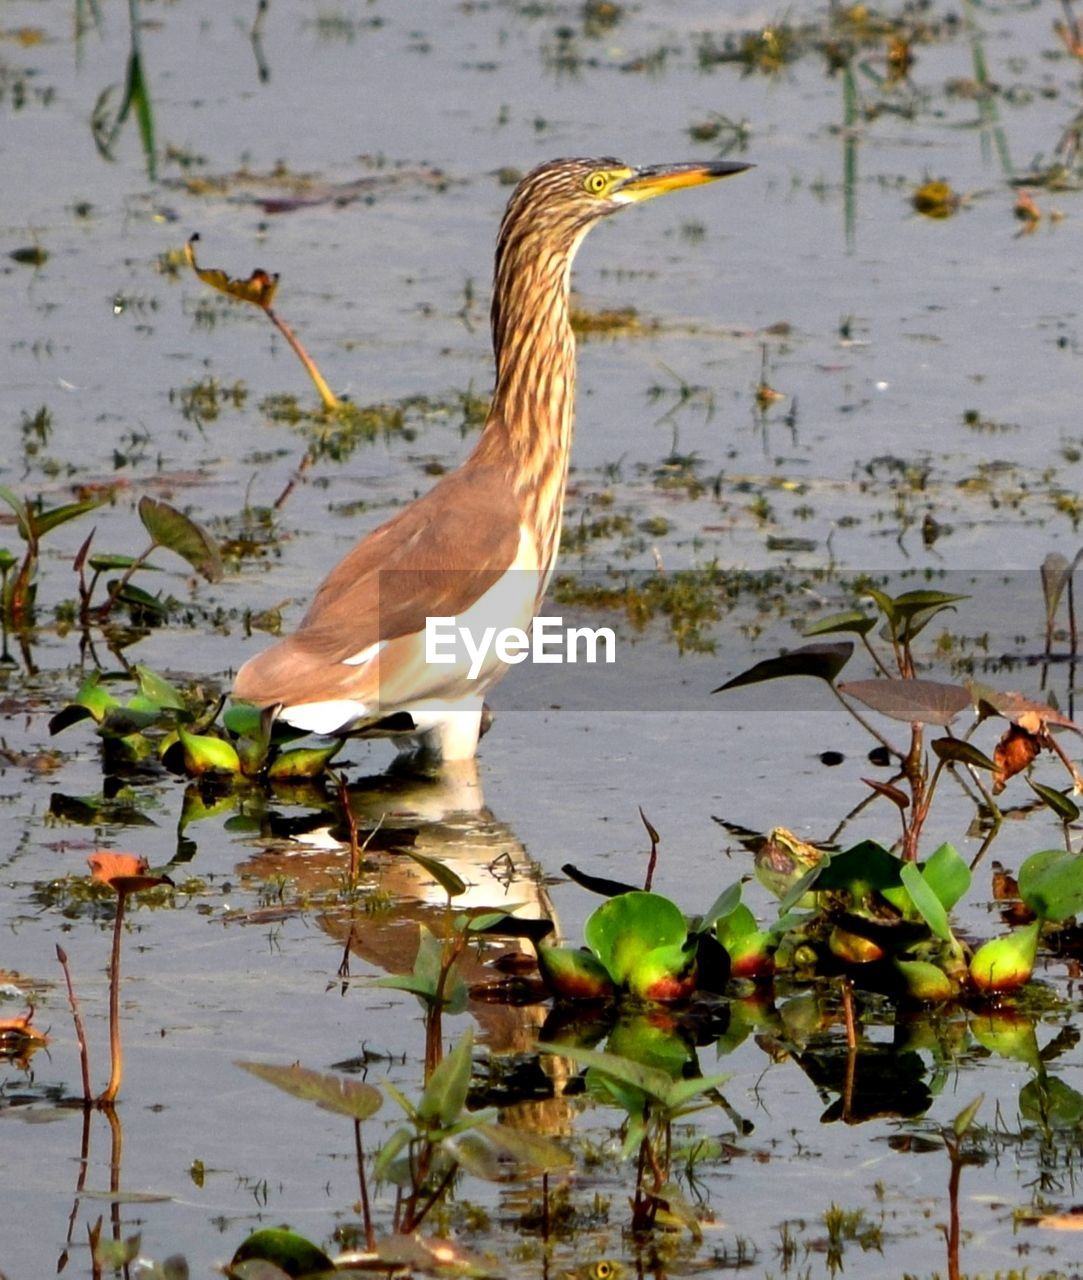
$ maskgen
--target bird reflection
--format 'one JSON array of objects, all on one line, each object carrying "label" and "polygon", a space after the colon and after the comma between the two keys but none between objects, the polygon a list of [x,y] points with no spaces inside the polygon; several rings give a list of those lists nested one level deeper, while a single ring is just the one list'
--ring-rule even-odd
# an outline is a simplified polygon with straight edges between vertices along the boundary
[{"label": "bird reflection", "polygon": [[[357,959],[390,975],[411,973],[418,951],[421,924],[438,938],[447,938],[461,912],[508,912],[510,934],[473,939],[461,956],[459,974],[470,990],[469,1009],[495,1059],[507,1055],[507,1073],[496,1067],[502,1101],[515,1104],[504,1112],[509,1123],[550,1133],[567,1126],[566,1105],[536,1070],[517,1070],[517,1054],[537,1065],[535,1045],[548,1010],[536,971],[533,938],[556,929],[556,918],[543,873],[514,831],[486,806],[475,760],[448,762],[428,773],[413,767],[353,781],[344,793],[353,823],[326,809],[310,823],[295,817],[263,824],[266,834],[285,833],[237,870],[269,880],[287,876],[298,898],[325,896],[341,884],[348,864],[349,827],[354,825],[360,853],[357,892],[314,917],[318,927],[343,948],[339,974],[345,991],[355,976],[351,963]],[[438,861],[465,883],[465,891],[451,898],[436,876],[408,854]],[[563,1070],[558,1060],[548,1059],[544,1069]]]}]

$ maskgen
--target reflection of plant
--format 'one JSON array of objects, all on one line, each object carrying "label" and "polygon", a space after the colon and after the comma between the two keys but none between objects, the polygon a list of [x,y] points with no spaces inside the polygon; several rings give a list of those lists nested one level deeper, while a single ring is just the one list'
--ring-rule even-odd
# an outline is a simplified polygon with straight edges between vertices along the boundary
[{"label": "reflection of plant", "polygon": [[[528,1178],[567,1168],[571,1162],[564,1150],[543,1136],[521,1133],[495,1122],[495,1112],[468,1114],[466,1106],[472,1071],[473,1034],[468,1031],[436,1067],[416,1103],[388,1081],[382,1088],[401,1106],[406,1118],[379,1151],[373,1164],[373,1176],[398,1188],[390,1238],[378,1242],[372,1220],[361,1140],[361,1123],[375,1113],[381,1102],[380,1092],[370,1085],[293,1066],[278,1066],[247,1062],[236,1064],[286,1092],[353,1119],[366,1242],[375,1260],[393,1268],[401,1264],[422,1265],[416,1251],[431,1250],[437,1261],[444,1242],[409,1240],[447,1195],[459,1169],[492,1182]],[[233,1258],[233,1266],[256,1257],[279,1262],[283,1248],[303,1250],[307,1243],[300,1237],[287,1238],[250,1237]],[[451,1265],[464,1257],[449,1245],[442,1262],[457,1274],[470,1274],[470,1270]],[[414,1248],[413,1257],[404,1255],[406,1245]],[[310,1274],[291,1270],[287,1274]]]},{"label": "reflection of plant", "polygon": [[632,1230],[649,1231],[658,1226],[684,1226],[698,1238],[700,1234],[698,1215],[671,1178],[672,1122],[717,1102],[717,1089],[729,1077],[725,1075],[690,1078],[608,1051],[604,1052],[573,1046],[540,1042],[537,1049],[570,1058],[587,1068],[588,1082],[627,1113],[622,1155],[636,1158],[636,1184],[633,1202]]},{"label": "reflection of plant", "polygon": [[[453,869],[437,859],[406,848],[405,853],[431,875],[448,895],[443,939],[438,938],[423,924],[419,924],[418,949],[410,972],[373,979],[372,986],[407,991],[417,997],[425,1011],[426,1040],[425,1067],[426,1079],[431,1078],[439,1063],[442,1045],[442,1014],[460,1014],[466,1007],[468,995],[467,985],[461,974],[461,959],[468,943],[482,932],[495,930],[509,916],[507,911],[472,911],[453,918],[453,899],[466,892],[467,885]],[[538,922],[539,928],[548,931],[552,927],[550,921]]]}]

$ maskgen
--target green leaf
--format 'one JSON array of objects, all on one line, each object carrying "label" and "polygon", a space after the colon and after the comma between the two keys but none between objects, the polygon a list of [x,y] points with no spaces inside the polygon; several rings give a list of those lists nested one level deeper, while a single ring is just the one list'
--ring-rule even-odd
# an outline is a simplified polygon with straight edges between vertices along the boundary
[{"label": "green leaf", "polygon": [[303,778],[315,778],[325,772],[334,756],[342,749],[344,742],[340,738],[329,747],[315,748],[300,747],[283,752],[274,759],[267,771],[268,778],[273,781]]},{"label": "green leaf", "polygon": [[1067,920],[1083,911],[1083,855],[1069,853],[1063,850],[1045,850],[1032,855],[1021,865],[1017,879],[1022,900],[1039,918],[1059,922]]},{"label": "green leaf", "polygon": [[40,537],[51,530],[101,506],[104,499],[94,498],[60,506],[47,511],[38,512],[30,509],[30,517],[36,537]]},{"label": "green leaf", "polygon": [[717,921],[716,932],[718,939],[730,953],[734,947],[745,939],[759,932],[759,926],[753,913],[743,902]]},{"label": "green leaf", "polygon": [[778,910],[781,916],[785,916],[799,903],[804,896],[812,890],[827,865],[826,858],[823,862],[810,868],[793,883],[789,887],[785,894],[780,898]]},{"label": "green leaf", "polygon": [[32,541],[32,534],[29,509],[26,502],[17,494],[6,486],[0,484],[0,499],[10,507],[15,514],[18,531],[21,537],[26,541]]},{"label": "green leaf", "polygon": [[182,711],[186,710],[186,705],[179,691],[169,682],[145,666],[137,664],[134,669],[140,692],[150,702],[161,708]]},{"label": "green leaf", "polygon": [[928,961],[895,959],[893,963],[904,982],[907,994],[911,999],[925,1003],[938,1003],[955,998],[958,994],[958,987],[940,967]]},{"label": "green leaf", "polygon": [[702,917],[698,918],[696,922],[696,932],[706,932],[718,921],[731,915],[737,908],[741,902],[742,890],[742,881],[736,881],[721,892]]},{"label": "green leaf", "polygon": [[150,616],[164,619],[168,613],[168,605],[158,597],[151,594],[130,582],[120,585],[119,580],[111,580],[108,585],[109,594],[119,603],[125,604],[137,614],[146,614]]},{"label": "green leaf", "polygon": [[184,559],[209,581],[219,581],[223,573],[218,545],[205,530],[189,517],[167,503],[145,496],[139,502],[138,510],[140,518],[155,544],[173,551]]},{"label": "green leaf", "polygon": [[952,1127],[957,1138],[962,1138],[969,1131],[984,1100],[984,1094],[980,1094],[974,1099],[955,1116],[952,1123]]},{"label": "green leaf", "polygon": [[951,844],[944,843],[934,852],[921,869],[922,878],[934,892],[946,911],[951,911],[969,889],[972,877],[969,867]]},{"label": "green leaf", "polygon": [[102,722],[109,711],[120,706],[119,701],[105,688],[100,679],[100,673],[94,671],[88,676],[75,695],[73,701],[76,706],[84,708],[98,723]]},{"label": "green leaf", "polygon": [[944,906],[934,890],[926,881],[915,863],[905,863],[900,866],[901,880],[915,907],[935,935],[945,941],[950,941],[953,936]]},{"label": "green leaf", "polygon": [[[87,562],[91,569],[97,572],[104,572],[127,569],[140,563],[139,559],[130,555],[107,553],[97,553],[88,557]],[[147,565],[147,570],[153,570],[154,566]]]},{"label": "green leaf", "polygon": [[[399,1155],[413,1139],[414,1135],[410,1128],[403,1126],[396,1130],[383,1144],[377,1154],[373,1167],[373,1174],[377,1181],[400,1181],[396,1175],[395,1165]],[[410,1180],[410,1169],[404,1169],[401,1181],[407,1184]]]},{"label": "green leaf", "polygon": [[539,945],[537,949],[538,968],[546,987],[558,1000],[577,1001],[596,1001],[612,999],[615,994],[614,985],[606,968],[592,953],[584,948],[554,947]]},{"label": "green leaf", "polygon": [[988,941],[977,950],[971,959],[969,969],[972,983],[979,992],[985,995],[1014,990],[1028,982],[1033,972],[1041,921],[1035,920],[1030,924],[1007,935]]},{"label": "green leaf", "polygon": [[918,679],[888,679],[884,678],[849,682],[838,685],[839,693],[854,698],[882,714],[896,720],[946,726],[972,702],[969,691],[961,685]]},{"label": "green leaf", "polygon": [[855,633],[863,636],[875,627],[877,619],[867,616],[862,610],[854,608],[825,618],[805,629],[803,635],[808,636],[841,633]]},{"label": "green leaf", "polygon": [[712,691],[714,693],[771,680],[795,676],[808,676],[821,679],[829,683],[833,682],[853,653],[853,642],[842,642],[814,644],[800,647],[782,654],[778,657],[762,661]]},{"label": "green leaf", "polygon": [[853,891],[856,887],[868,886],[881,892],[900,885],[901,860],[882,846],[872,840],[863,840],[848,849],[825,855],[818,868],[820,875],[816,883],[818,889]]},{"label": "green leaf", "polygon": [[664,1070],[646,1065],[615,1054],[575,1046],[538,1042],[537,1051],[567,1057],[598,1072],[614,1081],[637,1090],[657,1104],[674,1113],[684,1107],[695,1098],[721,1086],[730,1077],[724,1074],[690,1079],[674,1079]]},{"label": "green leaf", "polygon": [[235,701],[222,714],[222,723],[232,735],[254,739],[261,738],[263,711],[254,704]]},{"label": "green leaf", "polygon": [[635,891],[607,900],[591,914],[584,927],[584,940],[617,984],[626,983],[635,965],[649,952],[662,947],[683,945],[688,937],[687,922],[679,907],[664,896],[643,891]]},{"label": "green leaf", "polygon": [[466,892],[467,887],[466,882],[450,867],[445,863],[437,859],[405,847],[402,851],[431,875],[444,890],[451,899]]},{"label": "green leaf", "polygon": [[1047,631],[1052,628],[1062,595],[1070,580],[1074,566],[1061,553],[1053,552],[1046,555],[1040,567],[1040,574],[1045,605]]},{"label": "green leaf", "polygon": [[137,734],[156,723],[160,715],[158,707],[141,706],[134,698],[127,706],[114,705],[109,708],[99,722],[98,731],[101,736],[108,738],[126,738],[133,734]]},{"label": "green leaf", "polygon": [[234,1254],[229,1265],[231,1271],[240,1264],[252,1261],[262,1261],[271,1263],[294,1280],[335,1270],[330,1258],[303,1236],[283,1228],[275,1227],[257,1230],[244,1241]]},{"label": "green leaf", "polygon": [[235,1065],[297,1098],[314,1102],[322,1109],[363,1121],[375,1114],[381,1106],[382,1096],[374,1086],[345,1076],[321,1073],[295,1064],[282,1066],[235,1059]]},{"label": "green leaf", "polygon": [[1071,798],[1067,791],[1063,791],[1035,782],[1028,778],[1028,783],[1039,797],[1057,816],[1062,822],[1072,823],[1080,819],[1081,810]]},{"label": "green leaf", "polygon": [[69,704],[49,719],[48,728],[50,734],[54,735],[85,719],[93,718],[92,712],[87,708],[74,703]]},{"label": "green leaf", "polygon": [[1083,1095],[1059,1078],[1043,1074],[1028,1082],[1020,1092],[1018,1103],[1021,1116],[1025,1119],[1048,1128],[1078,1130],[1083,1123]]},{"label": "green leaf", "polygon": [[440,1128],[447,1128],[459,1119],[465,1105],[472,1072],[473,1033],[469,1028],[455,1046],[443,1059],[434,1070],[417,1106],[417,1114],[423,1121],[436,1122]]},{"label": "green leaf", "polygon": [[947,763],[960,763],[992,772],[996,772],[996,765],[990,758],[970,743],[957,738],[943,737],[930,742],[930,746],[939,759]]},{"label": "green leaf", "polygon": [[874,600],[884,616],[891,636],[906,643],[913,639],[936,615],[968,596],[931,590],[917,590],[903,593],[896,597],[892,597],[883,592],[870,588],[864,593]]},{"label": "green leaf", "polygon": [[138,48],[133,48],[129,57],[127,87],[128,98],[134,107],[147,168],[148,177],[153,181],[156,176],[156,160],[155,135],[153,109],[143,69],[142,59]]},{"label": "green leaf", "polygon": [[900,594],[894,598],[895,617],[901,621],[900,638],[906,642],[916,637],[935,616],[942,612],[950,609],[952,605],[968,598],[965,594],[948,593],[931,590],[916,590]]},{"label": "green leaf", "polygon": [[872,599],[893,631],[897,619],[893,597],[878,589],[869,587],[862,593]]},{"label": "green leaf", "polygon": [[481,1122],[443,1143],[467,1172],[489,1181],[500,1182],[526,1179],[571,1168],[574,1163],[571,1156],[553,1141],[539,1134],[532,1134],[503,1125]]},{"label": "green leaf", "polygon": [[178,738],[182,747],[185,769],[188,774],[198,776],[209,773],[237,774],[241,771],[240,760],[233,745],[221,738],[206,735],[190,734],[182,727],[178,727]]}]

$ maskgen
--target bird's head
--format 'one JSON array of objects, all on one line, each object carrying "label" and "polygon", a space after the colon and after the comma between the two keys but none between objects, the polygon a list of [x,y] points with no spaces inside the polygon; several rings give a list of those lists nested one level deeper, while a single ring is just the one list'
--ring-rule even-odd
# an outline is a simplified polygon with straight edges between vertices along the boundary
[{"label": "bird's head", "polygon": [[551,161],[536,168],[519,182],[509,201],[498,236],[491,321],[499,378],[503,371],[503,354],[511,340],[530,338],[540,307],[548,297],[566,296],[569,267],[582,238],[597,221],[622,208],[673,191],[712,182],[751,168],[747,163],[726,161],[685,163],[632,167],[612,158],[590,159],[577,158]]},{"label": "bird's head", "polygon": [[692,162],[634,167],[609,157],[562,159],[540,165],[521,180],[510,199],[501,229],[501,241],[525,230],[543,234],[551,244],[571,249],[594,222],[628,205],[644,201],[669,192],[712,182],[742,172],[752,166],[739,161]]}]

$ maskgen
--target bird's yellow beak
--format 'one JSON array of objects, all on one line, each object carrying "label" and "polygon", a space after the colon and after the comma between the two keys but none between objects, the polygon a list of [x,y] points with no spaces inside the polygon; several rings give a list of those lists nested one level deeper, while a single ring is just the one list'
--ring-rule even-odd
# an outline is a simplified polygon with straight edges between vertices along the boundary
[{"label": "bird's yellow beak", "polygon": [[632,170],[629,177],[618,186],[613,195],[618,198],[638,202],[680,189],[704,184],[741,173],[754,166],[741,162],[719,161],[708,163],[691,162],[677,164],[645,166]]}]

